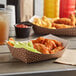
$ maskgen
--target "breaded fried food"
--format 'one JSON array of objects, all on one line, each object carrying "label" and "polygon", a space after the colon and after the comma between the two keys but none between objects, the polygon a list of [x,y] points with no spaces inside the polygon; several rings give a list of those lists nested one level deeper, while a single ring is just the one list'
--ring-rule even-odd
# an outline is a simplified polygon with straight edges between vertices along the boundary
[{"label": "breaded fried food", "polygon": [[62,46],[62,43],[61,42],[56,40],[51,40],[55,42],[56,46]]},{"label": "breaded fried food", "polygon": [[54,18],[50,19],[50,22],[53,23],[55,23],[53,22],[59,19],[59,16],[58,18]]},{"label": "breaded fried food", "polygon": [[69,18],[71,19],[71,25],[75,27],[75,15],[73,14],[71,14]]},{"label": "breaded fried food", "polygon": [[56,44],[54,43],[55,42],[49,39],[45,39],[45,41],[44,45],[49,48],[50,48],[51,51],[53,49],[56,48]]},{"label": "breaded fried food", "polygon": [[38,43],[44,44],[45,40],[45,38],[44,37],[40,37],[35,40],[32,40],[32,42],[33,44]]},{"label": "breaded fried food", "polygon": [[54,48],[56,49],[50,50],[51,55],[52,54],[54,54],[54,53],[62,50],[63,49],[65,48],[63,46],[59,46],[59,47]]},{"label": "breaded fried food", "polygon": [[42,37],[37,38],[36,40],[32,40],[34,48],[40,52],[44,54],[54,54],[59,51],[63,49],[64,49],[64,47],[62,43],[63,42],[61,42],[57,40],[49,39]]},{"label": "breaded fried food", "polygon": [[71,19],[67,18],[61,18],[56,20],[55,19],[54,23],[59,24],[71,25]]},{"label": "breaded fried food", "polygon": [[34,48],[38,50],[40,52],[44,54],[50,54],[49,51],[50,49],[44,45],[39,43],[35,43],[34,46]]},{"label": "breaded fried food", "polygon": [[59,29],[68,28],[73,28],[73,26],[71,26],[63,24],[59,24],[53,23],[52,26],[55,27],[57,28],[55,29]]},{"label": "breaded fried food", "polygon": [[70,18],[59,18],[49,19],[45,16],[44,16],[41,18],[34,18],[34,20],[33,24],[46,28],[53,29],[60,29],[67,28],[71,28],[75,27],[76,21],[75,16],[76,15],[72,14],[68,17]]},{"label": "breaded fried food", "polygon": [[76,17],[75,19],[75,26],[76,24]]},{"label": "breaded fried food", "polygon": [[58,24],[62,24],[74,26],[75,28],[75,15],[74,14],[70,14],[69,18],[61,18],[54,21],[54,23]]}]

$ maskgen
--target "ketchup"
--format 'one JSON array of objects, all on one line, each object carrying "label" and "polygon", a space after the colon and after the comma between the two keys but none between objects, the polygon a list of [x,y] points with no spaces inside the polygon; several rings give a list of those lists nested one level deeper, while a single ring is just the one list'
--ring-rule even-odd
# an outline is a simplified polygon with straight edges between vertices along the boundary
[{"label": "ketchup", "polygon": [[28,28],[29,26],[22,24],[18,24],[20,25],[16,25],[16,27],[21,28]]},{"label": "ketchup", "polygon": [[66,17],[67,18],[68,18],[70,14],[75,14],[75,0],[60,0],[60,18]]}]

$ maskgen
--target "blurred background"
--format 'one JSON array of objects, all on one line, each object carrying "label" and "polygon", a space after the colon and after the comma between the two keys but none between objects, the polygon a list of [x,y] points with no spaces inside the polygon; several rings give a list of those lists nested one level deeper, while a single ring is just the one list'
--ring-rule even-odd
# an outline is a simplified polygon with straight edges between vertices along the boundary
[{"label": "blurred background", "polygon": [[[10,29],[11,33],[10,31],[10,36],[15,36],[15,30],[13,25],[14,25],[21,22],[27,21],[34,15],[43,16],[44,15],[49,18],[65,17],[68,17],[70,13],[75,13],[76,11],[75,10],[76,6],[75,8],[76,4],[76,0],[29,0],[29,3],[28,0],[0,0],[0,7],[5,8],[6,8],[11,15],[11,17],[10,21],[11,19],[10,24]],[[70,3],[68,5],[66,3]],[[64,8],[69,7],[66,9]],[[58,13],[62,12],[61,13],[61,14]],[[63,2],[60,2],[61,1]],[[64,5],[65,4],[65,7]],[[5,7],[2,7],[3,6]]]},{"label": "blurred background", "polygon": [[[20,19],[21,21],[28,20],[33,15],[43,16],[44,0],[29,0],[29,3],[28,0],[0,0],[0,4],[4,4],[4,5],[7,5],[8,4],[8,5],[14,5],[15,6],[15,11],[16,11],[16,22],[18,23],[18,22],[20,22]],[[24,16],[22,16],[22,14],[25,12],[26,16],[25,18],[23,18]],[[24,7],[24,8],[20,8],[20,7]],[[27,9],[29,9],[27,10]],[[76,5],[76,4],[75,4]],[[20,11],[21,10],[21,11]],[[22,10],[23,10],[23,11]],[[20,16],[21,15],[21,16]]]}]

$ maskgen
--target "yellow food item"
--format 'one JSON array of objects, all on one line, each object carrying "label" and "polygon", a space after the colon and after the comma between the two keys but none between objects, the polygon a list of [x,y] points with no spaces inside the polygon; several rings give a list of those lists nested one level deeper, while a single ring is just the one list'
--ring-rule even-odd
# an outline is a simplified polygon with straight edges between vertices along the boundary
[{"label": "yellow food item", "polygon": [[33,24],[38,25],[38,26],[47,28],[52,29],[60,29],[67,28],[71,28],[75,27],[75,20],[74,18],[73,20],[74,16],[72,16],[69,18],[57,18],[49,19],[45,16],[41,17],[43,18],[34,18]]},{"label": "yellow food item", "polygon": [[43,18],[34,18],[34,20],[33,24],[43,27],[48,28],[52,28],[52,24],[50,20],[51,19],[49,19],[45,16],[41,17]]}]

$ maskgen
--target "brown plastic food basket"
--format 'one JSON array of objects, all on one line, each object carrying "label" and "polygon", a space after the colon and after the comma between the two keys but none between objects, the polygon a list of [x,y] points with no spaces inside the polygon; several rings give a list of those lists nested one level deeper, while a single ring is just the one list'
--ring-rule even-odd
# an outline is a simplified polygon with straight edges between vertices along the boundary
[{"label": "brown plastic food basket", "polygon": [[61,36],[76,36],[76,28],[75,27],[73,28],[60,29],[50,29],[38,26],[33,24],[33,29],[35,33],[35,34],[39,35],[43,35],[50,34]]},{"label": "brown plastic food basket", "polygon": [[[38,62],[38,61],[48,60],[48,59],[57,58],[61,57],[65,49],[63,49],[63,50],[55,53],[55,54],[38,54],[38,53],[31,52],[23,48],[15,48],[8,45],[8,47],[11,53],[12,53],[12,55],[14,58],[18,59],[26,63]],[[67,45],[67,41],[62,39],[60,40],[61,41],[63,42],[63,46],[66,48],[66,45]],[[47,36],[49,38],[49,36],[52,36],[52,38],[55,38],[56,39],[54,36],[51,35]],[[60,39],[60,38],[59,38]]]},{"label": "brown plastic food basket", "polygon": [[50,29],[38,26],[32,23],[34,20],[34,18],[41,18],[41,17],[34,15],[36,16],[34,16],[28,21],[32,24],[30,25],[33,25],[33,29],[35,33],[35,34],[39,35],[43,35],[50,34],[61,36],[76,36],[76,27],[72,28],[59,29]]}]

